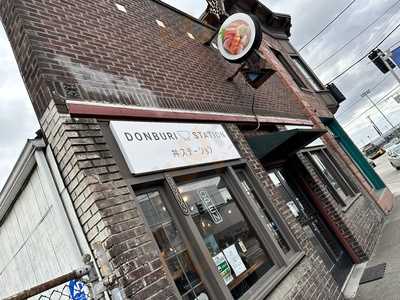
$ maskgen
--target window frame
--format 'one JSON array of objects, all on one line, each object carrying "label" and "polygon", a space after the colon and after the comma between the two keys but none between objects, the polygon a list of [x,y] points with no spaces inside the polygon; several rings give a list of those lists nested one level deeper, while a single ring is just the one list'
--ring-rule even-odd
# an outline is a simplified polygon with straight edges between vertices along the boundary
[{"label": "window frame", "polygon": [[325,89],[323,85],[318,78],[308,66],[302,58],[301,56],[297,55],[289,55],[298,71],[299,71],[306,80],[313,90],[317,92],[324,91]]},{"label": "window frame", "polygon": [[[289,252],[285,254],[282,250],[282,254],[286,257],[285,262],[288,263],[295,254],[302,250],[298,242],[292,233],[289,227],[283,219],[284,218],[280,217],[276,209],[268,198],[263,188],[255,178],[253,172],[248,168],[238,167],[233,169],[237,177],[237,172],[241,172],[244,176],[247,182],[250,184],[259,200],[271,218],[278,226],[282,234],[284,239],[290,248]],[[252,202],[257,201],[252,199],[251,198],[243,188],[242,188],[247,198],[250,198]],[[272,235],[268,226],[264,225],[269,231]],[[239,178],[236,179],[240,182]]]},{"label": "window frame", "polygon": [[[351,203],[351,199],[355,198],[360,194],[360,190],[350,177],[346,174],[342,168],[333,157],[326,147],[322,148],[316,149],[309,149],[304,153],[309,162],[310,162],[320,178],[328,188],[329,191],[333,196],[336,202],[343,207],[347,206]],[[330,181],[325,175],[315,161],[312,154],[319,156],[318,157],[324,166],[337,182],[337,183],[343,191],[346,197],[344,198],[338,193]],[[323,155],[324,159],[320,159],[319,155]]]},{"label": "window frame", "polygon": [[[218,175],[222,177],[233,196],[236,204],[240,209],[249,224],[253,228],[263,247],[274,262],[274,266],[265,274],[247,291],[239,298],[240,300],[263,299],[290,271],[304,257],[304,253],[286,223],[269,201],[266,193],[244,159],[239,160],[169,171],[136,177],[132,176],[128,180],[133,190],[140,193],[162,189],[160,193],[164,195],[163,200],[172,220],[180,233],[190,256],[209,295],[218,299],[233,299],[229,289],[223,281],[222,277],[218,274],[217,269],[191,216],[185,216],[179,207],[176,194],[178,183],[182,178],[193,176],[194,180],[207,177],[207,174]],[[264,205],[273,220],[277,225],[284,239],[290,247],[290,251],[286,254],[283,252],[266,223],[256,202],[245,190],[236,173],[239,169],[245,176],[246,180]],[[163,264],[171,282],[177,290],[167,266]],[[172,186],[166,182],[166,177],[172,178]],[[148,228],[150,230],[145,217],[144,220]],[[151,234],[154,241],[155,237]]]},{"label": "window frame", "polygon": [[289,74],[292,79],[300,89],[305,90],[309,90],[309,88],[302,78],[292,66],[291,64],[280,51],[271,47],[270,48],[271,50],[274,55],[284,68]]}]

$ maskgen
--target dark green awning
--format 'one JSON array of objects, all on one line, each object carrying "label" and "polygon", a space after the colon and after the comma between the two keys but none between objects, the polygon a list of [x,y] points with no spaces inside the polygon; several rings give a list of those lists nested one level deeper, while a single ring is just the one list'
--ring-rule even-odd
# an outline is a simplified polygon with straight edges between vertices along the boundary
[{"label": "dark green awning", "polygon": [[294,129],[284,131],[274,132],[262,135],[250,137],[247,139],[253,151],[258,159],[263,160],[278,160],[285,159],[289,156],[297,152],[321,136],[328,131],[321,129]]}]

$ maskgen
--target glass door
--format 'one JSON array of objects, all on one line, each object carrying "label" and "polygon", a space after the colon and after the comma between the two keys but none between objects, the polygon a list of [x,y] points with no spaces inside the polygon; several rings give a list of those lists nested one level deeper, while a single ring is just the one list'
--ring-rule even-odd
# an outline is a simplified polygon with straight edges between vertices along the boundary
[{"label": "glass door", "polygon": [[155,240],[158,245],[160,252],[160,259],[169,271],[170,276],[183,300],[205,300],[209,299],[208,294],[200,277],[198,272],[195,267],[181,234],[176,225],[169,212],[168,205],[164,195],[161,189],[154,189],[146,192],[138,193],[137,198],[138,202],[144,214],[146,220],[151,230]]},{"label": "glass door", "polygon": [[209,254],[216,266],[219,274],[230,291],[233,298],[238,299],[248,291],[266,274],[276,265],[267,252],[252,226],[244,214],[222,175],[214,175],[207,177],[200,177],[193,180],[183,181],[178,183],[178,189],[184,201],[188,204],[191,216],[207,248]]},{"label": "glass door", "polygon": [[[164,180],[157,178],[155,182],[156,187],[136,192],[138,201],[147,223],[159,248],[161,260],[166,268],[170,279],[183,299],[198,300],[219,299],[261,299],[271,290],[275,277],[289,271],[289,264],[296,263],[297,259],[301,259],[302,254],[298,252],[298,246],[274,213],[267,209],[259,197],[260,193],[251,182],[244,168],[240,167],[236,169],[230,167],[208,170],[201,173],[189,171],[179,171],[164,174]],[[152,182],[146,182],[141,186],[150,186]]]},{"label": "glass door", "polygon": [[329,271],[330,271],[340,287],[343,284],[352,266],[352,262],[350,257],[339,241],[324,220],[320,213],[308,198],[307,194],[301,190],[293,180],[283,172],[279,170],[274,170],[268,173],[270,179],[286,201],[286,204],[294,216],[299,222]]}]

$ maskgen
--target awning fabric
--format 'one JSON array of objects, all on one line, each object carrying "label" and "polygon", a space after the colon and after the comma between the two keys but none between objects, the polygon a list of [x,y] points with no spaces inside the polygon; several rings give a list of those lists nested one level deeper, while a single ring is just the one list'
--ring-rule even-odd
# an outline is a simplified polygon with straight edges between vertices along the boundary
[{"label": "awning fabric", "polygon": [[320,129],[292,129],[294,130],[289,130],[269,133],[267,134],[250,137],[247,139],[253,151],[258,159],[263,160],[278,160],[285,159],[289,156],[297,152],[327,132],[326,130]]}]

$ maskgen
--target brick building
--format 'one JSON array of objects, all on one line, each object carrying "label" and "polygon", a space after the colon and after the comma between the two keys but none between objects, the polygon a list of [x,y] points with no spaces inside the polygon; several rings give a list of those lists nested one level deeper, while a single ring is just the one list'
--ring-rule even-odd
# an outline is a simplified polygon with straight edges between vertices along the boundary
[{"label": "brick building", "polygon": [[[341,289],[353,265],[369,259],[377,239],[386,213],[390,211],[390,191],[377,194],[365,175],[354,163],[324,124],[331,120],[339,105],[332,93],[316,78],[289,42],[291,22],[290,16],[274,13],[256,1],[229,1],[212,3],[199,21],[157,0],[69,0],[1,0],[0,14],[48,146],[54,155],[61,176],[103,279],[108,280],[110,289],[128,299],[342,299]],[[241,72],[229,81],[240,65],[229,62],[221,56],[214,34],[223,19],[238,12],[255,15],[260,25],[262,40],[257,53],[274,73],[257,89],[250,86]]]}]

